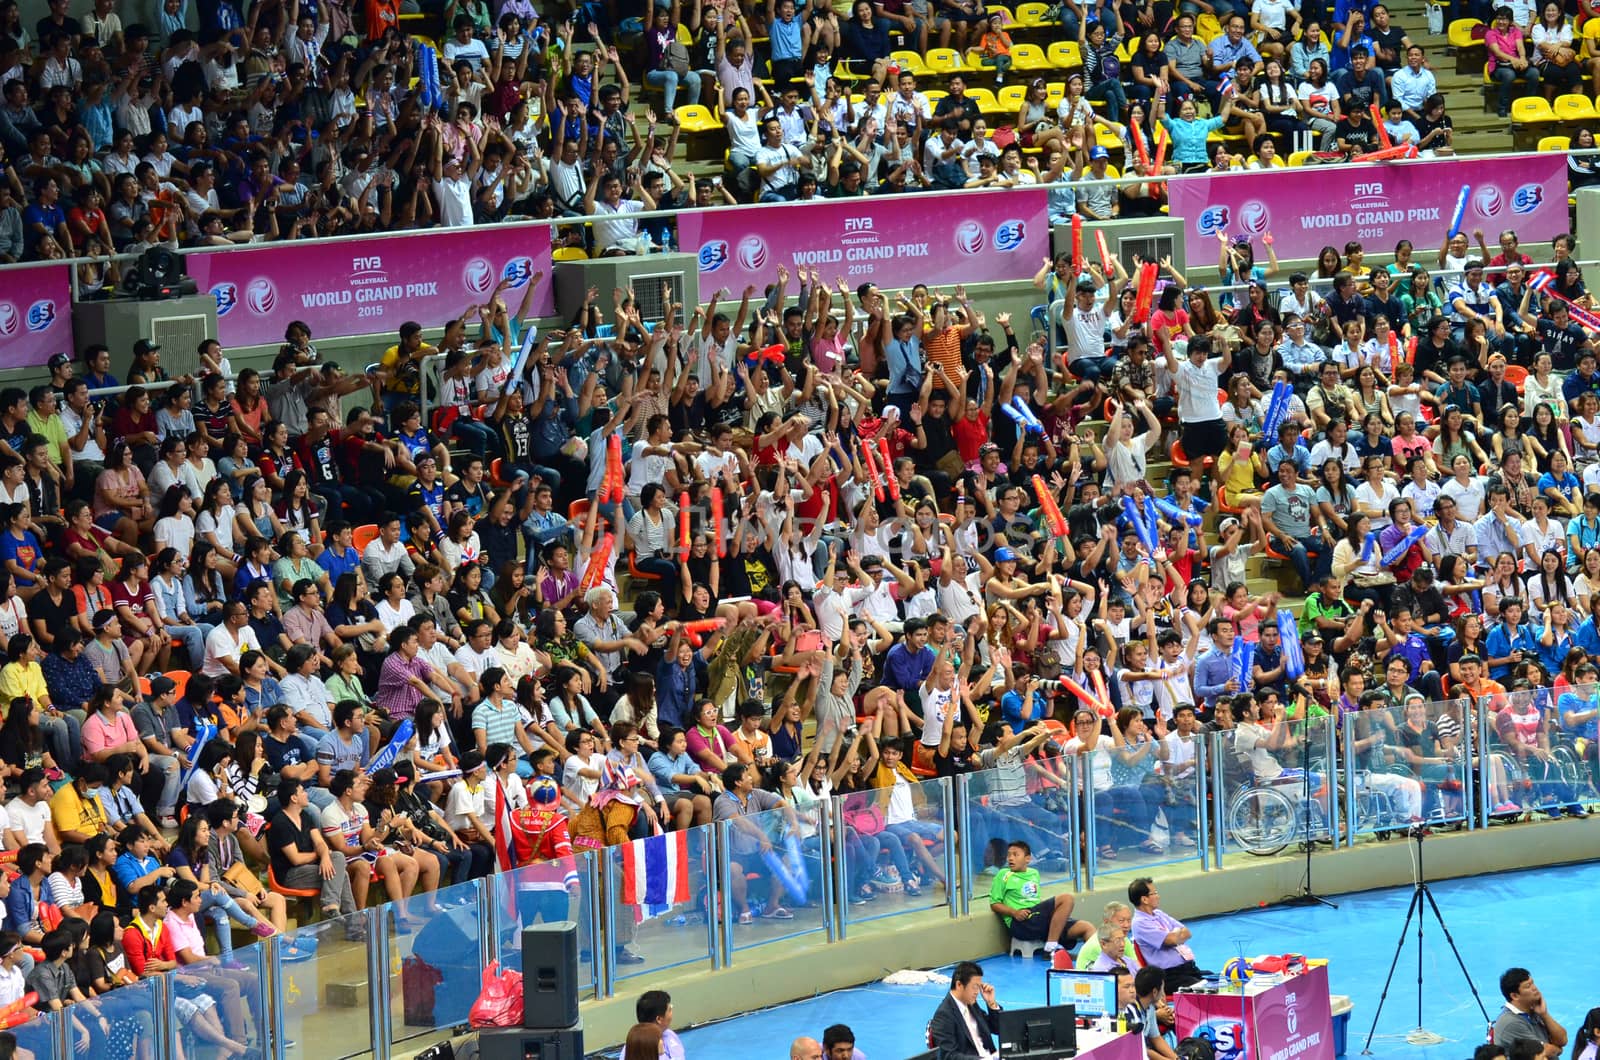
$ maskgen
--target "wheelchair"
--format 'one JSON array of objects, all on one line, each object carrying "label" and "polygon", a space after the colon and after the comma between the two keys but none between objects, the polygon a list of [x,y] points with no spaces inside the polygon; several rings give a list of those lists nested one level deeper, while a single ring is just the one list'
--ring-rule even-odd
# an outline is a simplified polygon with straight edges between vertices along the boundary
[{"label": "wheelchair", "polygon": [[1329,837],[1331,821],[1318,798],[1327,796],[1328,776],[1323,774],[1322,788],[1307,800],[1304,773],[1298,769],[1286,769],[1276,777],[1266,781],[1254,780],[1236,792],[1228,801],[1223,818],[1225,834],[1232,846],[1257,856],[1270,856],[1278,853],[1294,842],[1311,842]]}]

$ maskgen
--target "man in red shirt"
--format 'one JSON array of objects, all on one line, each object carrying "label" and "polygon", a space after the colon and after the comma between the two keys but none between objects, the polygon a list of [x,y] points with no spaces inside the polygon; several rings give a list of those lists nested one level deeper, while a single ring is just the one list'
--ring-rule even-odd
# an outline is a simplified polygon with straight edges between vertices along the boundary
[{"label": "man in red shirt", "polygon": [[178,967],[176,953],[163,921],[170,909],[164,888],[152,883],[140,889],[137,898],[137,916],[123,934],[123,947],[130,969],[139,976],[152,976]]}]

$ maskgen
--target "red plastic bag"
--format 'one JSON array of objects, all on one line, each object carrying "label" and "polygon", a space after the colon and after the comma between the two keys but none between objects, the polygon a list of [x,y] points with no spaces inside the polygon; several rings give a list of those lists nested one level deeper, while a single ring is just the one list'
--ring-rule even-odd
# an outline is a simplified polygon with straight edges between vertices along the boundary
[{"label": "red plastic bag", "polygon": [[493,961],[484,969],[481,993],[469,1011],[469,1025],[474,1028],[495,1028],[520,1027],[524,1018],[522,974],[511,970],[502,970],[498,961]]}]

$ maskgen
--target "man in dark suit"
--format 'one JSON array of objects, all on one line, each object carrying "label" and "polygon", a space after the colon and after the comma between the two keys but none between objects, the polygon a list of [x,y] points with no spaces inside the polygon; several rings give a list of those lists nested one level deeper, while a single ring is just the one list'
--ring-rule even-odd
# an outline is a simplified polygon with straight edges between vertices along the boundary
[{"label": "man in dark suit", "polygon": [[[998,1029],[998,1013],[1002,1007],[995,1002],[993,986],[983,980],[981,967],[973,962],[965,961],[957,964],[952,975],[952,988],[950,994],[942,1000],[929,1025],[929,1039],[940,1060],[991,1060],[999,1055],[993,1039]],[[987,1008],[981,1010],[976,1003],[981,994]]]}]

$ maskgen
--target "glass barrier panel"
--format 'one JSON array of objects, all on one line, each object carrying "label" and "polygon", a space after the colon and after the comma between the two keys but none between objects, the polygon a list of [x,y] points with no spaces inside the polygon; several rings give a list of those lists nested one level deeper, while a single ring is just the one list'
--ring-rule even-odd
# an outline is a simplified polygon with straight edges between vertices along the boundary
[{"label": "glass barrier panel", "polygon": [[602,855],[608,859],[607,901],[613,934],[605,943],[610,945],[616,980],[648,974],[666,969],[711,960],[713,932],[707,909],[708,885],[715,872],[714,824],[706,824],[611,846]]},{"label": "glass barrier panel", "polygon": [[1040,873],[1042,883],[1054,888],[1077,885],[1081,832],[1074,803],[1077,763],[1075,757],[1042,755],[1025,760],[1014,754],[1001,755],[985,752],[982,761],[993,766],[965,775],[965,815],[967,834],[962,837],[961,849],[971,902],[987,902],[993,877],[1007,866],[1007,847],[1014,840],[1024,840],[1031,850],[1031,866]]},{"label": "glass barrier panel", "polygon": [[86,1012],[73,1014],[73,1032],[81,1036],[82,1030],[87,1029],[91,1038],[93,1055],[104,1060],[138,1060],[158,1054],[162,982],[158,976],[115,988],[95,999],[94,1004],[105,1024]]},{"label": "glass barrier panel", "polygon": [[1330,752],[1335,721],[1330,715],[1289,722],[1278,713],[1264,720],[1253,702],[1244,718],[1234,719],[1233,727],[1213,732],[1208,751],[1220,765],[1223,789],[1215,797],[1216,823],[1224,852],[1242,852],[1265,856],[1275,854],[1295,843],[1328,840],[1333,836],[1335,762]]},{"label": "glass barrier panel", "polygon": [[948,901],[944,871],[944,842],[951,841],[954,822],[944,820],[944,781],[933,779],[913,783],[900,776],[892,789],[870,790],[843,796],[834,802],[835,818],[846,826],[844,877],[860,896],[860,880],[868,882],[874,898],[864,905],[847,905],[840,911],[848,923],[857,923],[908,912],[945,906]]},{"label": "glass barrier panel", "polygon": [[787,805],[730,820],[727,832],[729,840],[730,886],[737,886],[737,877],[743,876],[746,903],[752,915],[748,923],[736,916],[731,942],[733,949],[745,949],[826,930],[823,895],[829,863],[821,800],[814,798],[807,806]]},{"label": "glass barrier panel", "polygon": [[368,982],[367,939],[370,924],[364,911],[307,925],[286,934],[276,946],[276,977],[281,1035],[278,1044],[278,1056],[300,1052],[327,1060],[358,1056],[372,1050],[370,1008],[372,991]]},{"label": "glass barrier panel", "polygon": [[19,1057],[24,1052],[32,1054],[33,1060],[67,1060],[73,1054],[87,1052],[91,1046],[91,1040],[85,1029],[81,1032],[74,1026],[74,1034],[70,1041],[67,1056],[63,1056],[59,1047],[61,1022],[65,1012],[41,1012],[25,1023],[9,1028],[9,1032],[16,1037]]},{"label": "glass barrier panel", "polygon": [[[1590,771],[1580,766],[1576,740],[1568,738],[1562,727],[1560,698],[1553,688],[1539,688],[1481,697],[1477,705],[1485,734],[1484,750],[1487,756],[1490,819],[1510,819],[1524,813],[1539,813],[1555,818],[1566,812],[1581,813],[1582,794],[1590,783]],[[1577,720],[1581,719],[1585,700],[1574,694],[1565,713]]]},{"label": "glass barrier panel", "polygon": [[1463,823],[1467,817],[1467,774],[1471,766],[1462,741],[1465,704],[1458,701],[1425,702],[1418,694],[1402,705],[1362,709],[1344,715],[1342,737],[1354,775],[1345,779],[1352,826],[1356,834],[1382,834],[1404,831],[1417,822],[1439,825]]},{"label": "glass barrier panel", "polygon": [[597,997],[598,970],[593,958],[597,925],[593,923],[591,899],[598,895],[600,851],[582,850],[572,858],[535,862],[508,872],[498,872],[489,878],[493,885],[499,935],[495,951],[502,967],[522,970],[521,931],[525,927],[568,920],[577,923],[579,955],[578,978],[581,999]]},{"label": "glass barrier panel", "polygon": [[237,947],[227,962],[215,956],[170,972],[168,1005],[173,1027],[179,1029],[185,1044],[202,1049],[243,1050],[239,1060],[264,1060],[268,1057],[267,1012],[265,1008],[266,946],[253,945]]},{"label": "glass barrier panel", "polygon": [[480,893],[487,884],[484,880],[473,880],[427,893],[417,893],[403,902],[384,905],[377,913],[389,940],[390,1040],[397,1043],[467,1022],[470,1009],[482,987]]},{"label": "glass barrier panel", "polygon": [[1090,780],[1090,804],[1094,817],[1094,876],[1201,860],[1197,812],[1200,801],[1200,779],[1196,765],[1195,734],[1168,733],[1164,722],[1157,730],[1136,717],[1129,725],[1129,731],[1102,737],[1098,748],[1082,756],[1080,767]]}]

